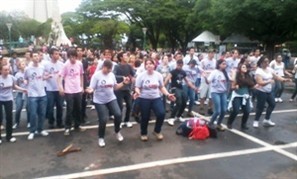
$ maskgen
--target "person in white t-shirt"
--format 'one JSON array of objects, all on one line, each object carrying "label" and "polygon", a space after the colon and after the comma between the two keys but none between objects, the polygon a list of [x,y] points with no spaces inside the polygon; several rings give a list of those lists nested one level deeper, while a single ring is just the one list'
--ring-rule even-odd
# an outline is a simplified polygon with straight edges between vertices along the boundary
[{"label": "person in white t-shirt", "polygon": [[224,132],[224,128],[221,124],[227,110],[227,85],[229,81],[229,78],[225,69],[226,69],[226,64],[225,60],[218,60],[217,63],[216,69],[211,72],[209,76],[205,76],[205,80],[209,85],[210,87],[211,99],[213,103],[214,107],[214,111],[211,117],[210,126],[212,126],[217,119],[218,115],[219,117],[217,123],[217,129]]},{"label": "person in white t-shirt", "polygon": [[[277,76],[284,77],[285,75],[285,74],[291,77],[293,76],[285,70],[285,65],[283,61],[282,63],[282,57],[281,55],[277,55],[276,59],[271,62],[269,66],[272,68]],[[275,102],[278,102],[282,103],[284,101],[281,98],[282,92],[283,94],[284,87],[284,83],[280,81],[275,81],[275,84],[273,89],[275,96]]]},{"label": "person in white t-shirt", "polygon": [[[16,80],[13,76],[9,74],[10,72],[10,65],[6,64],[7,65],[0,66],[0,126],[2,125],[3,117],[3,107],[5,111],[6,127],[6,139],[7,141],[12,143],[16,141],[16,138],[12,136],[12,132],[13,106],[13,89],[21,90],[22,92],[26,92],[26,89],[20,87],[16,85]],[[2,143],[1,136],[1,127],[0,130],[0,144]]]},{"label": "person in white t-shirt", "polygon": [[285,82],[286,81],[291,81],[275,74],[275,72],[269,66],[269,61],[268,57],[264,56],[262,56],[259,60],[257,64],[258,68],[255,72],[255,79],[257,84],[256,91],[256,96],[257,100],[256,107],[256,113],[253,125],[254,129],[259,127],[259,120],[261,116],[265,106],[266,101],[268,104],[266,111],[265,118],[263,122],[263,125],[270,127],[276,126],[275,125],[275,123],[271,121],[270,117],[273,110],[274,110],[275,104],[274,96],[272,91],[272,87],[275,79],[276,80]]},{"label": "person in white t-shirt", "polygon": [[97,113],[99,122],[98,133],[99,138],[98,140],[98,144],[100,147],[104,147],[105,143],[104,139],[105,135],[106,124],[109,118],[109,113],[113,113],[111,114],[114,115],[114,132],[115,130],[117,140],[121,142],[124,139],[120,132],[120,126],[122,117],[121,110],[117,101],[116,95],[115,95],[114,91],[119,89],[130,83],[129,77],[122,77],[123,79],[122,83],[117,83],[115,75],[111,72],[113,64],[111,60],[105,60],[102,66],[102,69],[98,71],[93,75],[91,79],[90,86],[86,90],[87,93],[93,93],[93,100]]}]

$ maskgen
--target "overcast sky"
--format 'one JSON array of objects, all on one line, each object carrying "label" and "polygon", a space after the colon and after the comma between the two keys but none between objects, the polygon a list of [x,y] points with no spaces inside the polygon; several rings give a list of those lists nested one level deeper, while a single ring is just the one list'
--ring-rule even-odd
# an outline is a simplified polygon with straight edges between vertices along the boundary
[{"label": "overcast sky", "polygon": [[[26,5],[26,3],[32,2],[32,0],[0,0],[0,11],[11,11],[18,10],[25,11]],[[59,8],[61,14],[62,13],[71,11],[75,11],[75,8],[77,8],[82,0],[58,0],[60,9]]]}]

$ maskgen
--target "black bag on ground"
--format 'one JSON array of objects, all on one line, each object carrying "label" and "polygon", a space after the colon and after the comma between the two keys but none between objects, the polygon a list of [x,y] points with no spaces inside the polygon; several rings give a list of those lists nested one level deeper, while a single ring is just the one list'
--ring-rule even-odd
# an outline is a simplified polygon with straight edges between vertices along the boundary
[{"label": "black bag on ground", "polygon": [[217,130],[215,128],[208,125],[207,124],[208,131],[209,129],[209,135],[210,133],[209,137],[212,138],[217,138],[218,137],[217,134]]}]

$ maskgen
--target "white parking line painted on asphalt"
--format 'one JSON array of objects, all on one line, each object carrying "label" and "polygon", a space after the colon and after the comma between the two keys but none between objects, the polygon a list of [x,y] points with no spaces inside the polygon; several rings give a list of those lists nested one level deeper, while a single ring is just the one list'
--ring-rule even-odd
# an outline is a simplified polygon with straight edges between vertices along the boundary
[{"label": "white parking line painted on asphalt", "polygon": [[228,152],[209,154],[205,155],[201,155],[186,157],[170,159],[161,160],[157,161],[142,163],[130,165],[118,167],[103,169],[96,170],[76,173],[61,175],[52,176],[41,178],[39,179],[66,179],[64,178],[71,179],[89,177],[101,175],[111,174],[115,173],[124,172],[156,167],[165,166],[177,164],[193,162],[223,158],[230,157],[240,156],[245,155],[266,152],[277,149],[283,149],[288,148],[297,147],[297,142],[293,143],[292,143],[280,146],[272,146],[250,149],[240,150]]},{"label": "white parking line painted on asphalt", "polygon": [[[236,129],[231,129],[231,130],[226,127],[226,125],[222,124],[225,128],[233,133],[238,135],[253,142],[266,147],[274,147],[274,146],[268,143],[253,136],[247,134]],[[274,151],[285,156],[297,161],[297,155],[295,155],[282,149],[280,149],[274,148],[276,149],[271,149]],[[274,111],[274,113],[282,113],[293,112],[297,111],[297,109],[289,109],[291,110],[286,110]],[[200,115],[203,118],[209,121],[210,119],[210,117],[203,116],[195,112],[192,112],[196,115]],[[255,115],[255,113],[251,113],[254,115]]]},{"label": "white parking line painted on asphalt", "polygon": [[[287,110],[279,110],[273,111],[273,114],[284,113],[297,112],[297,109],[289,109]],[[29,132],[15,132],[14,131],[13,136],[20,136],[29,135]],[[48,133],[64,132],[64,129],[50,129],[46,131],[50,132]],[[84,126],[81,128],[88,129],[97,129],[98,127],[98,125],[87,125],[89,126]],[[199,116],[205,119],[209,120],[209,117],[204,116],[198,113],[193,111],[193,113],[199,117]],[[108,127],[113,127],[114,125],[113,123],[109,123],[105,126]],[[152,120],[148,122],[151,123],[155,123],[155,120]],[[256,115],[255,114],[255,113],[251,113],[250,116]],[[132,122],[133,125],[137,124],[137,122]],[[7,134],[2,134],[2,137],[5,137],[6,135]],[[242,114],[237,115],[240,116],[242,116]],[[229,116],[227,115],[226,115],[225,118]],[[186,119],[191,119],[189,118],[183,118]],[[165,122],[168,120],[163,121]],[[262,113],[265,114],[265,112]]]}]

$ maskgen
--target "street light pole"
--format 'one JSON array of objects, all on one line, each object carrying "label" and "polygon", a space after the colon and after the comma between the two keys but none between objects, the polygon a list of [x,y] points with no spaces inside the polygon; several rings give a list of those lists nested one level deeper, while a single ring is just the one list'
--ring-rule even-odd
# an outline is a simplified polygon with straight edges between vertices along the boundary
[{"label": "street light pole", "polygon": [[144,38],[143,41],[143,50],[145,50],[146,40],[146,35],[147,29],[148,28],[144,27],[142,29],[144,37],[142,38]]},{"label": "street light pole", "polygon": [[11,31],[12,23],[6,23],[7,29],[8,27],[9,37],[9,54],[11,58]]}]

